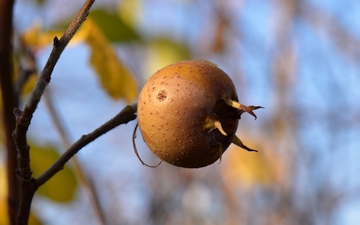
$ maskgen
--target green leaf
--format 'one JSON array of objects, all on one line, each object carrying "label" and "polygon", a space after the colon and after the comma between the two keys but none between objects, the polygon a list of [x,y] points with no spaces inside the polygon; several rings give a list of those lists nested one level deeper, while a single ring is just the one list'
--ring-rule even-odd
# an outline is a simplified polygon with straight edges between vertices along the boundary
[{"label": "green leaf", "polygon": [[123,64],[118,58],[111,44],[102,32],[94,22],[90,18],[84,27],[87,32],[86,41],[91,49],[90,63],[94,68],[98,75],[104,88],[112,98],[116,99],[123,98],[129,103],[137,97],[138,93],[138,87],[136,82],[132,74]]},{"label": "green leaf", "polygon": [[[76,33],[79,33],[82,28],[87,24],[89,19],[99,28],[108,41],[113,42],[120,42],[137,41],[141,40],[140,36],[131,26],[126,24],[116,13],[112,13],[106,10],[102,9],[96,9],[91,11],[85,22],[80,28],[80,30]],[[67,18],[63,20],[52,26],[52,30],[48,31],[55,32],[61,32],[61,34],[66,30],[70,23],[71,23],[72,19]],[[69,17],[72,18],[74,17]]]},{"label": "green leaf", "polygon": [[[37,193],[45,196],[55,201],[64,202],[72,200],[77,184],[77,181],[74,173],[67,165],[55,175],[50,180],[40,187]],[[34,144],[30,144],[31,147],[30,152],[30,159],[31,157],[30,165],[33,172],[33,176],[36,178],[52,165],[59,157],[59,155],[53,147],[49,146],[39,146]]]},{"label": "green leaf", "polygon": [[114,42],[121,42],[128,41],[139,40],[140,38],[136,31],[131,28],[130,26],[126,25],[123,21],[118,15],[110,13],[110,12],[99,9],[98,10],[94,10],[90,12],[89,17],[90,18],[94,21],[109,41]]}]

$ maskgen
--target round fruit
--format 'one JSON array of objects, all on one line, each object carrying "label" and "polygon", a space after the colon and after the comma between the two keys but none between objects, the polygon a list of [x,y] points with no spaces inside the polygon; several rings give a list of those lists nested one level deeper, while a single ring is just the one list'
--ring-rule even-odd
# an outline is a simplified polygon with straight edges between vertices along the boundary
[{"label": "round fruit", "polygon": [[140,130],[145,142],[153,153],[163,160],[176,166],[191,168],[197,168],[209,165],[219,159],[230,144],[234,143],[250,151],[256,151],[245,147],[235,134],[240,116],[243,112],[249,112],[256,117],[252,110],[261,108],[257,106],[247,107],[239,103],[234,84],[227,74],[210,62],[200,60],[179,62],[166,67],[156,72],[145,84],[139,96],[137,113]]}]

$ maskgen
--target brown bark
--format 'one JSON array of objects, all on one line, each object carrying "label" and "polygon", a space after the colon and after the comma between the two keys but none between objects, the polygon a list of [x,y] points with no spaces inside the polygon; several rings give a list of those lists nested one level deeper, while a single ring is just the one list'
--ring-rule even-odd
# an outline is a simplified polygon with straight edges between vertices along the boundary
[{"label": "brown bark", "polygon": [[15,125],[15,120],[13,114],[13,110],[18,104],[17,98],[14,94],[13,84],[12,83],[13,71],[12,48],[12,21],[14,0],[0,0],[0,77],[3,111],[2,118],[5,130],[6,140],[7,160],[6,165],[7,163],[8,204],[8,211],[10,219],[10,224],[15,224],[15,218],[19,200],[18,181],[15,172],[17,167],[16,150],[12,135]]}]

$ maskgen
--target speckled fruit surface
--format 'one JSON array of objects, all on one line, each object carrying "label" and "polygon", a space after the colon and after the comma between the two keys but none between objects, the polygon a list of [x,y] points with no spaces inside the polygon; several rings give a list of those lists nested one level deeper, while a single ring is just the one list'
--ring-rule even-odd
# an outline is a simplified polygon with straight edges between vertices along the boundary
[{"label": "speckled fruit surface", "polygon": [[[231,139],[235,134],[237,128],[239,116],[239,110],[227,105],[223,99],[228,98],[238,102],[235,86],[229,76],[215,65],[205,61],[189,61],[179,62],[166,67],[156,72],[145,84],[140,94],[138,101],[138,121],[140,130],[143,138],[149,148],[153,152],[161,159],[173,165],[188,168],[197,168],[206,166],[211,164],[218,160],[222,154],[231,143]],[[206,126],[209,119],[220,121],[223,129],[227,135],[222,135],[218,129],[210,129]]]}]

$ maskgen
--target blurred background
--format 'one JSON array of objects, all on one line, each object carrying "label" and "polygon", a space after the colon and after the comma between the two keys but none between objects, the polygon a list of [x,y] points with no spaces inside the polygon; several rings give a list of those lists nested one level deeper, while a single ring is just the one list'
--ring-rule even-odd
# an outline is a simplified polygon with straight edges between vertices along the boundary
[{"label": "blurred background", "polygon": [[[232,78],[237,88],[240,102],[246,105],[260,105],[266,108],[256,111],[257,121],[249,115],[243,115],[238,128],[238,135],[246,145],[260,151],[253,154],[231,145],[220,162],[201,169],[181,169],[165,163],[154,169],[143,166],[134,154],[131,139],[136,120],[118,127],[93,142],[81,150],[67,167],[38,190],[33,202],[31,224],[140,224],[203,225],[322,224],[347,225],[360,224],[360,109],[360,0],[331,1],[321,0],[166,0],[97,0],[90,15],[62,55],[53,73],[51,82],[34,116],[28,135],[31,146],[31,164],[36,178],[63,152],[82,135],[90,132],[114,116],[128,104],[134,103],[145,81],[157,70],[176,61],[191,59],[204,59],[214,62]],[[28,78],[22,89],[21,105],[25,103],[50,53],[54,36],[60,37],[83,3],[77,0],[16,0],[14,15],[14,43],[17,78],[27,70]],[[5,149],[3,127],[0,123],[0,224],[7,224],[6,204]],[[144,144],[138,131],[136,142],[142,159],[153,166],[160,161]]]}]

